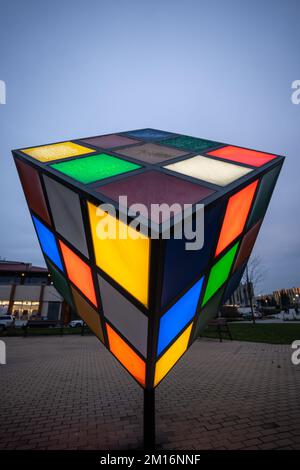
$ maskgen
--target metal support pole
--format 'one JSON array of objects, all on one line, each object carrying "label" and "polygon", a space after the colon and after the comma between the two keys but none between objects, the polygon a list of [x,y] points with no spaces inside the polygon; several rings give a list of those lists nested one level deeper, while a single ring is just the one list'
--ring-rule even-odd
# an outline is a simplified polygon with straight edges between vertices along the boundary
[{"label": "metal support pole", "polygon": [[151,450],[155,450],[155,389],[144,389],[144,449]]}]

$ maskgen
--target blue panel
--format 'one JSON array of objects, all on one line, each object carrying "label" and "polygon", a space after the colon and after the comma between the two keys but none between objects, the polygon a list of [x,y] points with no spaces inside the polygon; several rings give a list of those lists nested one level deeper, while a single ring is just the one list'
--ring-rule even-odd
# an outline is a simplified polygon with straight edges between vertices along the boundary
[{"label": "blue panel", "polygon": [[178,239],[171,238],[165,242],[166,246],[164,267],[163,282],[161,305],[165,307],[197,278],[205,270],[210,259],[216,238],[222,222],[222,218],[225,208],[225,204],[226,200],[219,201],[215,207],[209,210],[205,210],[204,231],[204,245],[202,249],[198,250],[186,250],[185,245],[188,240],[186,238]]},{"label": "blue panel", "polygon": [[178,300],[162,317],[160,321],[160,326],[159,333],[157,355],[161,352],[193,318],[195,314],[199,299],[204,278],[203,276],[199,281]]},{"label": "blue panel", "polygon": [[41,246],[43,251],[54,264],[63,272],[63,267],[61,261],[60,255],[57,246],[55,238],[52,232],[34,216],[32,215],[33,220],[38,236]]},{"label": "blue panel", "polygon": [[138,130],[126,132],[126,135],[129,136],[138,138],[142,139],[153,140],[160,140],[162,139],[172,137],[177,135],[175,134],[163,131],[152,129],[140,129]]}]

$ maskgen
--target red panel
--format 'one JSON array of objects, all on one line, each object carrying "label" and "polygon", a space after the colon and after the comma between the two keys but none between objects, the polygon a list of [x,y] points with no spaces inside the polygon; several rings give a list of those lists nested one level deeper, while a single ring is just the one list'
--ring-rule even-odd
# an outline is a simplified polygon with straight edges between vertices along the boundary
[{"label": "red panel", "polygon": [[250,255],[258,234],[262,221],[261,219],[260,221],[255,224],[245,235],[241,243],[237,258],[236,259],[235,264],[233,270],[234,271],[240,267],[246,260]]},{"label": "red panel", "polygon": [[229,198],[224,219],[215,255],[216,256],[220,253],[243,231],[249,212],[258,182],[258,179],[240,191]]},{"label": "red panel", "polygon": [[242,148],[233,146],[226,146],[207,153],[207,155],[210,155],[228,160],[246,164],[256,167],[260,167],[276,157],[276,155],[261,152]]},{"label": "red panel", "polygon": [[[120,195],[127,195],[128,206],[137,203],[141,203],[145,205],[145,211],[141,208],[141,214],[147,217],[151,217],[154,222],[158,223],[163,222],[171,217],[168,208],[164,211],[154,210],[154,204],[158,205],[165,204],[171,205],[179,204],[182,208],[184,204],[194,204],[214,193],[214,190],[173,176],[168,175],[152,170],[141,174],[132,176],[101,186],[95,190],[117,201]],[[179,211],[180,207],[174,209],[175,214]]]},{"label": "red panel", "polygon": [[20,160],[15,159],[15,161],[24,192],[29,208],[37,214],[43,220],[51,226],[51,223],[45,200],[38,172],[34,168]]}]

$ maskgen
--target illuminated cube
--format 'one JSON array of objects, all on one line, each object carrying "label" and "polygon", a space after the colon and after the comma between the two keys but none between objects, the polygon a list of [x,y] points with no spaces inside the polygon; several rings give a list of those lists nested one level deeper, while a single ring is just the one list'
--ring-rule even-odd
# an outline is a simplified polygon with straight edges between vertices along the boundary
[{"label": "illuminated cube", "polygon": [[[141,386],[150,389],[159,384],[238,285],[257,236],[283,162],[283,157],[203,139],[151,129],[133,131],[81,139],[12,151],[38,239],[55,286],[65,299],[97,336]],[[177,238],[174,231],[182,204],[189,204],[191,208],[190,220],[195,223],[198,204],[204,204],[204,244],[200,250],[186,250],[187,237]],[[173,212],[152,210],[153,204],[173,206]],[[115,227],[115,236],[107,236],[106,230],[110,224]],[[110,213],[99,204],[110,204],[116,212]],[[133,226],[137,210],[140,216],[139,223]],[[149,230],[150,221],[154,229],[154,237]],[[170,238],[164,237],[170,224]],[[127,205],[118,199],[126,196]],[[135,210],[133,204],[143,204]]]}]

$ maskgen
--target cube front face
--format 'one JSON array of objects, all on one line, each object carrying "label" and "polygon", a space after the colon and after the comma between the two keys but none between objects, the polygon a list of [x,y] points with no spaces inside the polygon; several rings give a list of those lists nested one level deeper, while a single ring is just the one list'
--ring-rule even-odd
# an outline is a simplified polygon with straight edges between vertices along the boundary
[{"label": "cube front face", "polygon": [[[193,137],[152,129],[137,130],[12,151],[37,235],[55,287],[101,341],[142,387],[153,388],[160,383],[235,289],[239,283],[257,236],[283,162],[283,157]],[[200,250],[186,250],[187,238],[177,239],[171,229],[171,238],[165,239],[165,224],[171,221],[171,227],[184,204],[191,204],[193,224],[196,219],[196,204],[204,204],[204,244]],[[155,237],[151,237],[147,225],[155,225]],[[110,214],[101,204],[111,204],[114,210]],[[141,216],[140,223],[135,223],[134,211]],[[108,238],[107,230],[112,227],[116,230]]]}]

